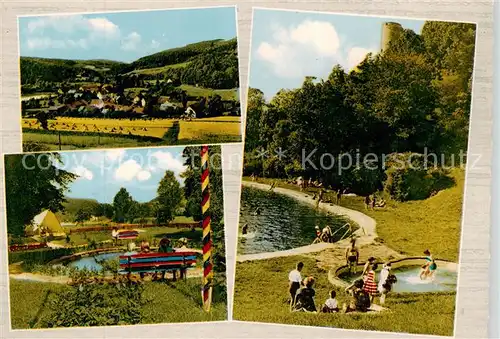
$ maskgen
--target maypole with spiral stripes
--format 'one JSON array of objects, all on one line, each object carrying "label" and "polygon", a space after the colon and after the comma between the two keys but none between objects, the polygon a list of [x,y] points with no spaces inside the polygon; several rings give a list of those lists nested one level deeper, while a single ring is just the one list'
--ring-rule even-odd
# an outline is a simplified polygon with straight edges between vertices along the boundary
[{"label": "maypole with spiral stripes", "polygon": [[201,180],[202,200],[201,204],[202,212],[203,246],[203,275],[202,298],[204,310],[208,312],[210,310],[212,298],[212,281],[213,277],[212,250],[212,236],[211,227],[210,204],[209,179],[209,165],[208,146],[202,146],[201,153]]}]

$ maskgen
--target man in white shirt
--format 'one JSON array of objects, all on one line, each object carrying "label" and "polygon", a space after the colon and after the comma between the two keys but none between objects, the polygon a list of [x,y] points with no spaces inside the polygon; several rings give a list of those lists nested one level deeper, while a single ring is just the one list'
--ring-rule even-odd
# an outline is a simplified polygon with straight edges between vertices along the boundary
[{"label": "man in white shirt", "polygon": [[291,298],[290,305],[291,309],[295,303],[295,299],[297,291],[299,290],[302,283],[301,271],[302,271],[304,265],[301,261],[296,265],[296,269],[292,270],[289,274],[289,291]]}]

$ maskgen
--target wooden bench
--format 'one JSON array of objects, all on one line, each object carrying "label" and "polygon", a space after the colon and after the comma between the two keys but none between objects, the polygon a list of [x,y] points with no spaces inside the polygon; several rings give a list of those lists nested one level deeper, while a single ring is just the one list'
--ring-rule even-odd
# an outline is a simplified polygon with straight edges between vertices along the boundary
[{"label": "wooden bench", "polygon": [[196,266],[197,256],[197,252],[183,252],[157,253],[146,253],[127,255],[123,255],[119,257],[120,265],[120,273],[129,275],[134,274],[140,274],[141,278],[145,273],[152,273],[172,271],[174,275],[174,281],[176,278],[176,272],[180,270],[180,278],[186,278],[186,270]]}]

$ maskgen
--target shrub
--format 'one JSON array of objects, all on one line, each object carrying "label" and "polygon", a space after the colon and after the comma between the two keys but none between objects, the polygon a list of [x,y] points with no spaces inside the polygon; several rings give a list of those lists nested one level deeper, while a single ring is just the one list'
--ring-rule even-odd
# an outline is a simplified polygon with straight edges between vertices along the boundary
[{"label": "shrub", "polygon": [[141,308],[145,302],[142,297],[144,288],[142,284],[125,282],[114,284],[98,284],[76,285],[67,291],[60,292],[53,296],[49,305],[49,311],[42,320],[43,327],[53,328],[57,327],[94,326],[105,326],[116,325],[137,324],[141,322]]},{"label": "shrub", "polygon": [[448,176],[447,171],[441,168],[432,166],[428,168],[425,156],[421,154],[408,153],[391,154],[386,163],[386,180],[384,186],[385,191],[394,199],[398,201],[420,200],[428,198],[432,195],[443,189],[448,188],[454,185],[454,180]]},{"label": "shrub", "polygon": [[13,252],[9,253],[9,264],[19,262],[23,262],[27,265],[41,264],[45,264],[57,258],[73,254],[74,249],[68,248],[56,248],[58,249],[44,248],[46,249],[33,250],[29,251],[17,252]]}]

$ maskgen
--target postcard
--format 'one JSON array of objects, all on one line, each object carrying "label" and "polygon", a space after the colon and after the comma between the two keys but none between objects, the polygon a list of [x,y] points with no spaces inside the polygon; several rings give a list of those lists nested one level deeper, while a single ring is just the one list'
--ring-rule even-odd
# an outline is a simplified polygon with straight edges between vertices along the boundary
[{"label": "postcard", "polygon": [[244,161],[234,295],[234,319],[242,321],[390,332],[451,336],[454,332],[462,216],[475,52],[476,27],[474,23],[452,22],[255,8],[253,18]]},{"label": "postcard", "polygon": [[22,16],[18,17],[20,64],[21,127],[24,152],[39,151],[136,147],[237,142],[241,141],[238,56],[236,14],[234,6],[229,7],[74,14],[59,14],[39,16]]},{"label": "postcard", "polygon": [[227,319],[227,299],[222,175],[219,146],[178,146],[172,147],[5,154],[6,232],[8,243],[10,321],[12,330],[79,327],[214,321]]}]

